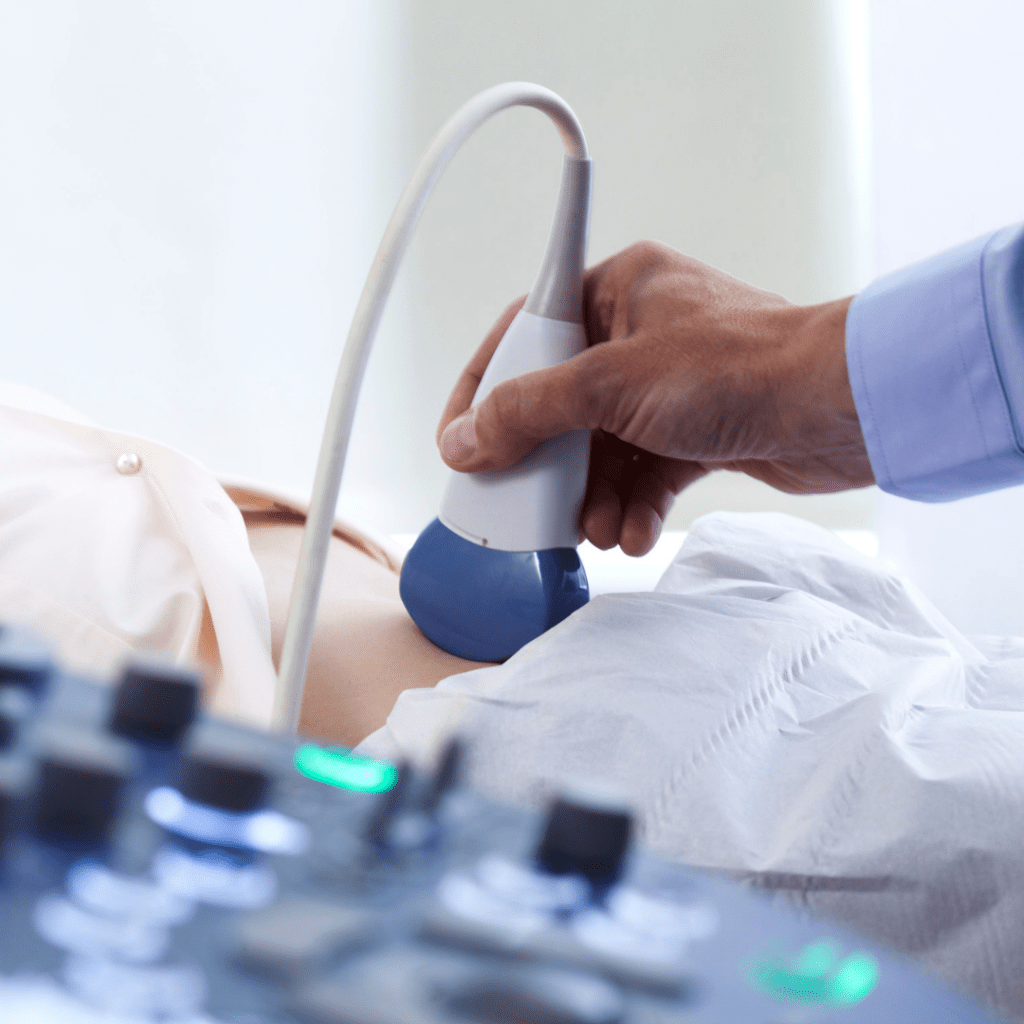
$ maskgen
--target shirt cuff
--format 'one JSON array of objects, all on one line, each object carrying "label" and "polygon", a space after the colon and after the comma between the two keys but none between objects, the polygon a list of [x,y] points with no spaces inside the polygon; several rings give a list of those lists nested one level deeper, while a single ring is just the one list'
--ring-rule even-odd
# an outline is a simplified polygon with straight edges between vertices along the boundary
[{"label": "shirt cuff", "polygon": [[879,487],[890,493],[920,501],[947,501],[1024,482],[1024,225],[996,232],[875,281],[852,301],[846,322],[846,344],[850,381],[872,468]]}]

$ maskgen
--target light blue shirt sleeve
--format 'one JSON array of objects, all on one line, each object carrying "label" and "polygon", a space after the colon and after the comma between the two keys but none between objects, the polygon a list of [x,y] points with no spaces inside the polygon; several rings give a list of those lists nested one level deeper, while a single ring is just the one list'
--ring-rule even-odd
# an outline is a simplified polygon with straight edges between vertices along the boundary
[{"label": "light blue shirt sleeve", "polygon": [[847,315],[846,342],[850,381],[872,468],[880,488],[890,493],[921,501],[945,501],[1024,483],[1024,224],[1007,228],[876,280],[853,300]]}]

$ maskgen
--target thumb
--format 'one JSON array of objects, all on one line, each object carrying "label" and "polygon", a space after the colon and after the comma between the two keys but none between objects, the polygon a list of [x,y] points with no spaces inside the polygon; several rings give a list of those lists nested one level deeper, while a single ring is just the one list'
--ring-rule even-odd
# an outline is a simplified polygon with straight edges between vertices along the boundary
[{"label": "thumb", "polygon": [[588,383],[591,349],[563,363],[507,380],[495,386],[484,399],[451,422],[440,436],[439,445],[443,460],[451,468],[466,472],[502,469],[519,461],[543,441],[570,430],[600,426],[596,403],[590,400]]}]

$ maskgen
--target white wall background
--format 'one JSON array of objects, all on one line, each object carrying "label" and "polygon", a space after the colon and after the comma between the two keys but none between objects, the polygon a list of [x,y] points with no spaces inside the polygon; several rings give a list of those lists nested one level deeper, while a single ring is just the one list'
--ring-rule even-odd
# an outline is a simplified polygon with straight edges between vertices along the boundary
[{"label": "white wall background", "polygon": [[[820,301],[855,289],[866,277],[863,29],[856,0],[635,0],[522,0],[514,7],[457,0],[180,0],[36,0],[0,4],[0,329],[5,340],[2,375],[49,391],[106,424],[156,437],[197,457],[216,472],[256,477],[293,490],[308,490],[338,356],[363,276],[397,195],[434,130],[472,92],[506,78],[533,78],[562,92],[579,110],[597,163],[591,259],[598,259],[640,237],[654,236],[798,301]],[[558,137],[535,111],[503,114],[469,143],[438,188],[399,280],[371,362],[343,492],[342,509],[388,531],[417,532],[435,512],[446,472],[432,443],[436,420],[456,373],[500,309],[532,281],[548,228],[560,164]],[[672,520],[678,526],[710,507],[788,506],[838,525],[861,525],[871,508],[868,494],[794,500],[729,474],[689,491]]]},{"label": "white wall background", "polygon": [[[894,269],[1004,225],[1024,220],[1024,134],[1021,130],[1021,98],[1024,94],[1024,6],[1015,0],[877,0],[872,11],[872,70],[875,171],[875,257],[878,274]],[[955,623],[966,631],[1024,635],[1024,488],[1017,488],[943,505],[924,505],[880,494],[877,515],[882,554],[898,562]]]},{"label": "white wall background", "polygon": [[403,125],[386,69],[396,46],[371,0],[175,0],[35,0],[0,3],[0,328],[3,377],[49,391],[107,425],[149,435],[193,455],[218,472],[264,478],[286,487],[308,490],[342,337],[402,170],[390,147]]}]

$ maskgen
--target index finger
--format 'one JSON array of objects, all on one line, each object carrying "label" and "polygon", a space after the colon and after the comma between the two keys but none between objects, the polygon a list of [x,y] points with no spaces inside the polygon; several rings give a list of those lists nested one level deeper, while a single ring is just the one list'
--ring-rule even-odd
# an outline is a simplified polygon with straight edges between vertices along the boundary
[{"label": "index finger", "polygon": [[439,445],[441,435],[449,424],[470,407],[482,377],[498,345],[514,319],[525,303],[527,296],[522,296],[507,307],[491,329],[458,378],[444,409],[436,435],[436,440]]}]

